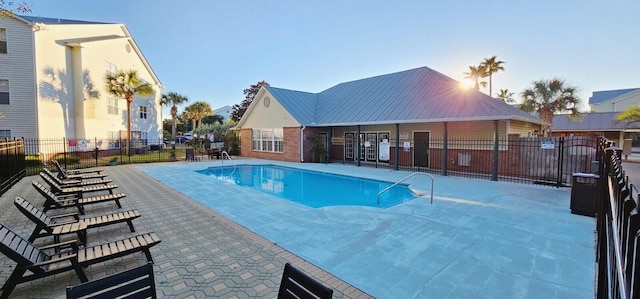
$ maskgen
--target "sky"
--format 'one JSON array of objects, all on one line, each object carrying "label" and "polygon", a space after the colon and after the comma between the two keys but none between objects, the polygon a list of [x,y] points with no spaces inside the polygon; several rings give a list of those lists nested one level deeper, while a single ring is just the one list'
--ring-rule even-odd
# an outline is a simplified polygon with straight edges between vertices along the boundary
[{"label": "sky", "polygon": [[[177,92],[188,97],[190,102],[208,101],[213,109],[240,103],[244,98],[243,90],[263,79],[275,87],[310,92],[320,92],[340,83],[426,66],[461,82],[468,67],[494,55],[504,63],[505,70],[493,75],[493,95],[505,88],[518,95],[535,81],[559,78],[576,87],[584,109],[593,91],[640,87],[640,1],[545,0],[425,1],[334,0],[306,1],[297,0],[247,1],[187,0],[180,1],[158,0],[27,0],[33,11],[27,15],[125,24],[163,85],[163,92]],[[162,114],[168,116],[168,107]]]}]

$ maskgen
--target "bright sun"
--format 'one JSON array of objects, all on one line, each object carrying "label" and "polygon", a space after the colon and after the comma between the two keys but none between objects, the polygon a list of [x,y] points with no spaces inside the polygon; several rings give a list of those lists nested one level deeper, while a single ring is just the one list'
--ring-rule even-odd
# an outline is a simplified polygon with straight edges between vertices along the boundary
[{"label": "bright sun", "polygon": [[473,81],[465,79],[460,81],[460,87],[464,89],[469,89],[474,87],[474,83]]}]

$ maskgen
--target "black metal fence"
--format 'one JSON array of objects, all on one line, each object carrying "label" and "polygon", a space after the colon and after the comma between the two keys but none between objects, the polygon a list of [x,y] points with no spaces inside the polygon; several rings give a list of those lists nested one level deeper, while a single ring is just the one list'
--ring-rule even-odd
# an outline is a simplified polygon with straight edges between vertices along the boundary
[{"label": "black metal fence", "polygon": [[25,176],[25,160],[24,143],[22,139],[5,139],[0,142],[0,195],[4,194],[9,189]]},{"label": "black metal fence", "polygon": [[37,139],[27,137],[24,141],[24,149],[26,164],[26,175],[36,174],[46,167],[50,167],[52,158],[56,160],[65,168],[72,169],[121,164],[161,162],[172,161],[185,157],[186,144],[164,144],[162,139],[151,139],[137,140],[128,145],[127,140],[94,139],[82,140],[75,140],[63,138]]},{"label": "black metal fence", "polygon": [[[336,157],[344,163],[351,163],[367,166],[436,173],[446,175],[477,178],[533,184],[541,184],[561,187],[571,185],[573,173],[597,173],[596,151],[598,142],[597,137],[587,136],[557,137],[525,137],[511,136],[507,138],[502,138],[496,143],[493,138],[430,138],[428,144],[421,149],[416,144],[416,140],[403,141],[396,146],[395,140],[389,140],[389,154],[385,161],[380,159],[380,146],[370,142],[365,146],[361,144],[360,160],[348,159],[339,153],[332,156],[335,162]],[[339,147],[331,150],[341,150]],[[398,157],[396,165],[396,154]]]},{"label": "black metal fence", "polygon": [[601,139],[598,155],[603,165],[599,182],[600,194],[597,204],[597,236],[596,259],[597,268],[596,277],[596,298],[640,298],[640,213],[638,191],[625,175],[624,171],[620,162],[620,153],[619,149],[611,147],[611,143]]}]

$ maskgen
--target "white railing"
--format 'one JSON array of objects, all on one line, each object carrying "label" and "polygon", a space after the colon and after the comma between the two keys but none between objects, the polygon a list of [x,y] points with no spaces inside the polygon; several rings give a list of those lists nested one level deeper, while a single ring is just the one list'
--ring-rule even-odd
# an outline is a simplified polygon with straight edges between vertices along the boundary
[{"label": "white railing", "polygon": [[431,191],[430,204],[433,204],[433,194],[434,178],[431,174],[419,172],[416,172],[411,174],[397,182],[389,186],[381,191],[377,194],[377,201],[378,207],[380,204],[380,195],[389,190],[395,186],[415,175],[422,174],[429,176],[431,180]]},{"label": "white railing", "polygon": [[227,151],[223,151],[222,150],[221,155],[222,164],[224,164],[224,160],[225,154],[230,161],[231,159],[231,158],[229,154],[228,155]]}]

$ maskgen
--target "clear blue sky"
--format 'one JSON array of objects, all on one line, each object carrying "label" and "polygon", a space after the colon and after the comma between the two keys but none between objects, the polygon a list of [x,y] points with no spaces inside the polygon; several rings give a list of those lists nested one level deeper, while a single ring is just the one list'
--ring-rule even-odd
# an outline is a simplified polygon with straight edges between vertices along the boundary
[{"label": "clear blue sky", "polygon": [[563,79],[579,88],[579,95],[585,104],[593,91],[640,87],[640,0],[603,1],[577,0],[547,1],[543,0],[431,1],[326,0],[312,1],[289,0],[285,1],[126,0],[28,0],[35,16],[119,23],[126,25],[164,86],[164,92],[174,91],[188,96],[191,102],[202,100],[209,102],[213,108],[240,103],[244,97],[242,90],[263,79],[276,87],[312,92],[319,92],[339,83],[426,66],[461,81],[469,65],[476,65],[485,58],[494,55],[506,62],[504,71],[494,75],[493,93],[505,88],[518,94],[534,81],[555,77]]}]

